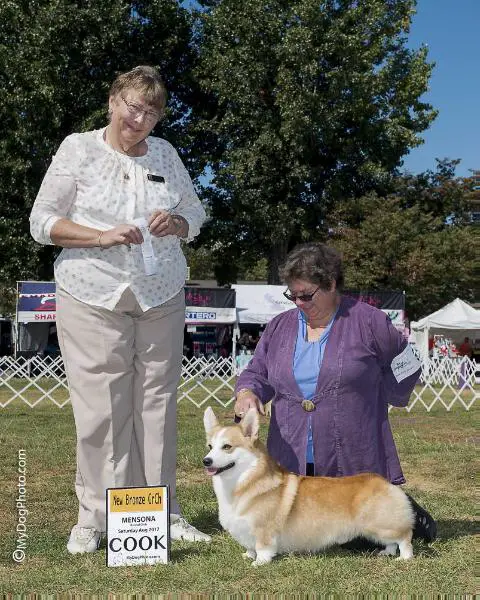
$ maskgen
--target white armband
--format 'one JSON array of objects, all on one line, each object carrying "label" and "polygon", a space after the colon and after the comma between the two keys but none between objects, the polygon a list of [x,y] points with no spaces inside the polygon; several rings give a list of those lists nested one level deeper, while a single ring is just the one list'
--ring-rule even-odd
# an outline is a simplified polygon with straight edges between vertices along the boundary
[{"label": "white armband", "polygon": [[414,353],[411,346],[407,345],[403,351],[392,360],[391,367],[396,380],[399,383],[417,371],[422,365]]}]

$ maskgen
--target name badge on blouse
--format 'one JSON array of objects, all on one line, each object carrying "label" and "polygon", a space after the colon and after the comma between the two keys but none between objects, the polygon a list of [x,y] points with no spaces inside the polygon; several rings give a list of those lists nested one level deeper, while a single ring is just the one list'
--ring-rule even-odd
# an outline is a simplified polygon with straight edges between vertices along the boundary
[{"label": "name badge on blouse", "polygon": [[160,183],[165,183],[165,179],[163,176],[150,173],[147,174],[147,179],[150,181]]},{"label": "name badge on blouse", "polygon": [[157,263],[152,243],[152,237],[148,228],[148,224],[146,219],[142,217],[134,220],[134,224],[140,229],[144,240],[141,245],[141,249],[143,258],[145,273],[148,277],[157,273]]}]

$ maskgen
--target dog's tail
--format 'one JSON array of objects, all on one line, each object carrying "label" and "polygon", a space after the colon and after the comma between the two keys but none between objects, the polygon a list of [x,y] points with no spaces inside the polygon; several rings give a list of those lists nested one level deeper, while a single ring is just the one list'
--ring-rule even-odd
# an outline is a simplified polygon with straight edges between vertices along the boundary
[{"label": "dog's tail", "polygon": [[437,524],[429,512],[422,507],[408,494],[405,494],[409,500],[415,515],[415,522],[413,532],[413,538],[420,538],[429,543],[433,542],[437,536]]}]

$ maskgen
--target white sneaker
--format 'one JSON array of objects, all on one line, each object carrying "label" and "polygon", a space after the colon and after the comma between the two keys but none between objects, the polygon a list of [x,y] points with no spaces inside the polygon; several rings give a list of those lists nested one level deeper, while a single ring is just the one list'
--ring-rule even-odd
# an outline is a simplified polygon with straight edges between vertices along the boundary
[{"label": "white sneaker", "polygon": [[67,544],[67,549],[70,554],[85,553],[90,553],[96,551],[99,546],[101,538],[101,532],[96,530],[93,528],[84,528],[76,525],[72,528],[69,540]]},{"label": "white sneaker", "polygon": [[196,541],[207,542],[211,542],[211,536],[199,531],[193,526],[187,522],[184,518],[177,514],[170,514],[170,535],[172,540]]}]

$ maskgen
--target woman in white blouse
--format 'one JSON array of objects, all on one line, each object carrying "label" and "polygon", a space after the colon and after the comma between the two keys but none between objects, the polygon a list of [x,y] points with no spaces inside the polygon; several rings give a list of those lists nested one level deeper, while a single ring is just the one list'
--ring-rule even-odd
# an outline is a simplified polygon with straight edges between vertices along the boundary
[{"label": "woman in white blouse", "polygon": [[209,536],[198,531],[181,517],[175,493],[176,449],[176,391],[180,379],[185,311],[183,286],[186,276],[186,264],[179,239],[191,240],[198,234],[205,215],[190,178],[174,148],[166,140],[148,136],[166,109],[166,90],[158,73],[153,67],[139,66],[115,79],[109,93],[109,124],[103,129],[70,135],[62,142],[44,178],[30,217],[31,232],[36,242],[64,247],[54,267],[57,287],[57,325],[59,341],[67,373],[77,432],[77,465],[76,490],[79,502],[78,523],[73,527],[67,546],[70,553],[94,552],[97,548],[105,528],[105,495],[108,487],[170,484],[171,539],[210,541]]}]

